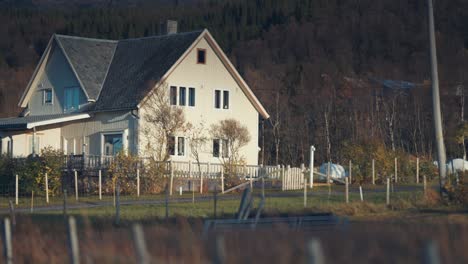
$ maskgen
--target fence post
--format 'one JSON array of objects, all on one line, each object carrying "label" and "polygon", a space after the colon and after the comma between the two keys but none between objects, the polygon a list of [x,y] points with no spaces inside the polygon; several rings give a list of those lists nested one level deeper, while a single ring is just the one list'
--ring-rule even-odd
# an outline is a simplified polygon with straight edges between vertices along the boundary
[{"label": "fence post", "polygon": [[416,162],[416,183],[419,184],[419,157],[417,157]]},{"label": "fence post", "polygon": [[375,185],[375,159],[372,159],[372,184]]},{"label": "fence post", "polygon": [[285,170],[284,165],[280,165],[281,167],[280,171],[281,175],[282,183],[282,191],[286,190],[285,189]]},{"label": "fence post", "polygon": [[118,181],[116,184],[116,206],[115,223],[117,225],[119,225],[120,221],[120,185]]},{"label": "fence post", "polygon": [[15,209],[13,203],[13,201],[11,200],[9,200],[9,203],[10,217],[13,228],[14,226],[15,228],[16,224]]},{"label": "fence post", "polygon": [[398,162],[396,156],[395,158],[395,178],[394,180],[396,184],[398,181]]},{"label": "fence post", "polygon": [[78,264],[80,263],[79,256],[79,247],[77,234],[76,225],[76,221],[74,217],[70,216],[68,219],[68,233],[69,251],[70,263],[74,264]]},{"label": "fence post", "polygon": [[136,173],[137,171],[137,197],[140,197],[140,172],[138,168],[137,169]]},{"label": "fence post", "polygon": [[439,251],[438,247],[437,242],[436,242],[432,240],[425,245],[424,254],[424,264],[441,264]]},{"label": "fence post", "polygon": [[314,167],[314,154],[315,150],[316,150],[314,146],[311,146],[310,149],[310,174],[309,176],[310,186],[311,190],[313,187],[314,179],[313,181]]},{"label": "fence post", "polygon": [[16,174],[15,181],[15,204],[18,205],[19,191],[19,183],[18,174]]},{"label": "fence post", "polygon": [[77,202],[78,200],[78,181],[77,172],[78,171],[74,170],[74,174],[75,186],[75,196]]},{"label": "fence post", "polygon": [[174,161],[170,160],[170,180],[169,193],[172,197],[173,182],[174,174],[174,169],[173,162]]},{"label": "fence post", "polygon": [[224,168],[225,167],[221,166],[221,190],[224,195]]},{"label": "fence post", "polygon": [[225,263],[225,248],[224,237],[221,235],[217,235],[215,241],[216,245],[216,249],[215,253],[216,253],[215,257],[214,264],[221,264]]},{"label": "fence post", "polygon": [[4,218],[3,235],[4,253],[5,263],[9,264],[13,264],[13,256],[12,239],[11,228],[10,219],[8,218]]},{"label": "fence post", "polygon": [[132,233],[137,261],[138,264],[149,264],[150,262],[150,258],[148,253],[143,230],[142,226],[139,224],[134,224],[132,227]]},{"label": "fence post", "polygon": [[307,259],[307,263],[310,264],[323,264],[325,263],[323,253],[322,247],[320,241],[314,238],[309,241],[307,249],[307,255],[308,255]]},{"label": "fence post", "polygon": [[45,176],[45,184],[46,198],[46,202],[48,205],[49,201],[49,197],[48,182],[48,174],[46,171]]},{"label": "fence post", "polygon": [[169,216],[169,192],[168,188],[169,188],[168,184],[166,184],[165,193],[165,219],[167,220]]},{"label": "fence post", "polygon": [[346,199],[346,203],[349,203],[349,181],[348,177],[345,177],[345,191]]},{"label": "fence post", "polygon": [[34,203],[34,191],[32,191],[31,194],[31,203],[30,212],[33,213]]},{"label": "fence post", "polygon": [[304,208],[308,207],[307,206],[307,181],[305,178],[304,183]]},{"label": "fence post", "polygon": [[359,187],[360,195],[361,202],[363,202],[364,201],[363,196],[363,192],[361,184]]},{"label": "fence post", "polygon": [[102,173],[100,169],[98,172],[98,182],[99,200],[102,200]]},{"label": "fence post", "polygon": [[423,184],[424,188],[423,186],[424,190],[424,196],[426,196],[427,192],[427,180],[426,175],[423,175]]},{"label": "fence post", "polygon": [[352,182],[352,160],[349,160],[349,177],[351,184]]},{"label": "fence post", "polygon": [[287,170],[286,176],[287,174],[286,181],[287,183],[286,188],[287,190],[291,189],[291,170],[290,165],[287,165],[286,172]]},{"label": "fence post", "polygon": [[387,177],[387,183],[386,198],[386,204],[387,206],[390,205],[390,178]]}]

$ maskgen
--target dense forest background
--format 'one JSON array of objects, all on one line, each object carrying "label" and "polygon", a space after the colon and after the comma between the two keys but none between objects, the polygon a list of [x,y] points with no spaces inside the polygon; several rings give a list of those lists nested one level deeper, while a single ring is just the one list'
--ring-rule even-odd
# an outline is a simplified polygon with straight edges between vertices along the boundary
[{"label": "dense forest background", "polygon": [[[374,144],[389,150],[402,151],[430,157],[434,153],[428,44],[426,1],[391,0],[247,0],[205,1],[201,0],[161,1],[130,0],[124,1],[54,1],[38,0],[34,1],[0,1],[0,108],[0,115],[4,117],[18,114],[22,110],[17,107],[17,103],[51,35],[55,33],[101,38],[116,39],[138,37],[159,34],[160,23],[168,19],[179,20],[179,32],[208,28],[232,60],[272,116],[265,123],[264,138],[259,138],[265,145],[264,157],[259,157],[267,164],[297,164],[308,161],[309,145],[315,144],[319,161],[343,159],[349,146]],[[435,2],[438,53],[444,127],[448,157],[461,157],[464,148],[457,136],[458,129],[464,121],[464,102],[468,73],[468,0],[440,0]]]}]

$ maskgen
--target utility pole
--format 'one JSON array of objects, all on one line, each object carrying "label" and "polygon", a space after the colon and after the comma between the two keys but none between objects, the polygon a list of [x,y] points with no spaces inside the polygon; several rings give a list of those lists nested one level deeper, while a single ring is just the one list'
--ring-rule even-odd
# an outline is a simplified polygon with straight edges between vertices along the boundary
[{"label": "utility pole", "polygon": [[439,176],[440,192],[443,192],[446,181],[446,156],[445,149],[442,126],[442,121],[440,105],[439,90],[439,85],[437,63],[437,59],[435,37],[435,31],[433,9],[433,0],[427,0],[428,4],[428,17],[429,29],[430,47],[431,69],[432,88],[433,110],[434,123],[437,151],[438,160]]}]

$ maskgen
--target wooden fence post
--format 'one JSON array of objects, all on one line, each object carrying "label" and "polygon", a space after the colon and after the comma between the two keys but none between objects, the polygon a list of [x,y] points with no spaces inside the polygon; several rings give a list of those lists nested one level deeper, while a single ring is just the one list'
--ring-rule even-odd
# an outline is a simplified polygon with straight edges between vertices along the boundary
[{"label": "wooden fence post", "polygon": [[140,197],[140,172],[138,168],[137,169],[136,173],[137,171],[137,197]]},{"label": "wooden fence post", "polygon": [[424,254],[424,264],[441,264],[439,251],[437,243],[435,241],[431,240],[425,245]]},{"label": "wooden fence post", "polygon": [[75,182],[74,180],[75,186],[75,196],[77,202],[78,200],[78,181],[77,172],[78,171],[74,170],[74,178]]},{"label": "wooden fence post", "polygon": [[291,189],[291,177],[292,179],[290,164],[289,166],[288,164],[286,169],[287,171],[286,176],[287,174],[286,183],[287,181],[286,189],[289,190]]},{"label": "wooden fence post", "polygon": [[169,193],[172,197],[173,182],[174,174],[174,169],[173,162],[174,161],[170,160],[170,180]]},{"label": "wooden fence post", "polygon": [[351,184],[352,182],[352,160],[349,160],[349,177]]},{"label": "wooden fence post", "polygon": [[361,202],[363,202],[364,201],[363,196],[363,192],[361,184],[359,187],[360,195]]},{"label": "wooden fence post", "polygon": [[68,219],[68,237],[69,251],[70,263],[74,264],[78,264],[80,263],[79,252],[79,248],[76,225],[76,221],[74,217],[70,216]]},{"label": "wooden fence post", "polygon": [[115,223],[117,225],[119,225],[120,221],[120,185],[118,181],[116,184],[115,190],[116,194],[116,206]]},{"label": "wooden fence post", "polygon": [[49,201],[49,197],[48,182],[48,174],[46,171],[45,176],[45,184],[46,198],[46,202],[48,205]]},{"label": "wooden fence post", "polygon": [[280,171],[282,186],[282,191],[286,190],[285,189],[285,170],[284,165],[278,165],[281,166]]},{"label": "wooden fence post", "polygon": [[224,195],[224,168],[225,167],[221,166],[221,190]]},{"label": "wooden fence post", "polygon": [[33,213],[34,203],[34,191],[32,191],[31,194],[31,203],[30,212]]},{"label": "wooden fence post", "polygon": [[390,205],[390,178],[387,177],[387,183],[386,198],[386,204],[387,206]]},{"label": "wooden fence post", "polygon": [[16,226],[16,222],[15,209],[13,203],[13,201],[11,200],[9,200],[9,205],[10,217],[13,228],[14,227]]},{"label": "wooden fence post", "polygon": [[4,255],[5,263],[9,264],[13,264],[13,256],[12,239],[11,228],[10,219],[8,218],[4,218],[3,233],[3,237]]},{"label": "wooden fence post", "polygon": [[307,206],[307,180],[304,180],[304,208],[308,207]]},{"label": "wooden fence post", "polygon": [[102,200],[102,173],[100,169],[98,172],[98,186],[99,196],[99,200]]},{"label": "wooden fence post", "polygon": [[424,195],[426,198],[427,190],[427,180],[426,175],[423,175],[423,181]]},{"label": "wooden fence post", "polygon": [[132,234],[137,261],[138,264],[149,264],[150,262],[150,258],[148,253],[143,230],[142,226],[139,224],[134,224],[132,227]]},{"label": "wooden fence post", "polygon": [[19,181],[18,174],[16,174],[15,181],[15,204],[18,205],[19,195]]},{"label": "wooden fence post", "polygon": [[307,255],[308,255],[307,259],[307,263],[310,264],[324,264],[325,262],[322,247],[320,241],[314,238],[309,241],[309,242],[307,246]]},{"label": "wooden fence post", "polygon": [[419,157],[417,157],[416,162],[416,183],[419,184]]},{"label": "wooden fence post", "polygon": [[396,156],[395,158],[395,178],[394,180],[396,184],[398,181],[398,162]]},{"label": "wooden fence post", "polygon": [[349,203],[349,181],[348,177],[345,177],[345,189],[346,203]]},{"label": "wooden fence post", "polygon": [[310,169],[310,176],[309,174],[310,187],[312,190],[314,182],[313,176],[314,172],[314,154],[315,150],[316,150],[314,146],[311,146],[310,149],[310,165],[309,163]]},{"label": "wooden fence post", "polygon": [[221,264],[225,263],[225,246],[224,237],[221,235],[217,235],[215,241],[216,245],[216,249],[215,253],[216,253],[215,257],[214,264]]},{"label": "wooden fence post", "polygon": [[375,159],[372,159],[372,184],[375,185]]}]

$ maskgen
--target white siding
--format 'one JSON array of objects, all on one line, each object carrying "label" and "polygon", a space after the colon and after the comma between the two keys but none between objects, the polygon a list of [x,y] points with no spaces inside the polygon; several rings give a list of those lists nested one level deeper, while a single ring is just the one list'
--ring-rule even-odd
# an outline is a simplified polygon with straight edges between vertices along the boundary
[{"label": "white siding", "polygon": [[[241,154],[246,160],[248,164],[257,164],[258,160],[258,125],[259,115],[244,93],[205,39],[202,39],[196,46],[168,77],[166,83],[169,86],[175,86],[194,87],[196,90],[196,98],[195,107],[184,106],[186,119],[194,125],[204,122],[207,137],[212,125],[224,119],[233,118],[238,120],[247,127],[250,133],[251,139],[248,145],[241,149]],[[229,91],[229,109],[215,109],[214,104],[214,90],[225,90]],[[219,162],[219,158],[212,157],[212,142],[210,141],[203,149],[201,157],[204,162]],[[206,64],[197,64],[197,48],[206,49]],[[190,154],[183,157],[174,156],[173,160],[189,160]],[[191,154],[188,146],[188,142],[186,142],[186,153]],[[144,115],[145,110],[143,105],[140,114]],[[188,89],[187,91],[187,101],[188,99]]]}]

